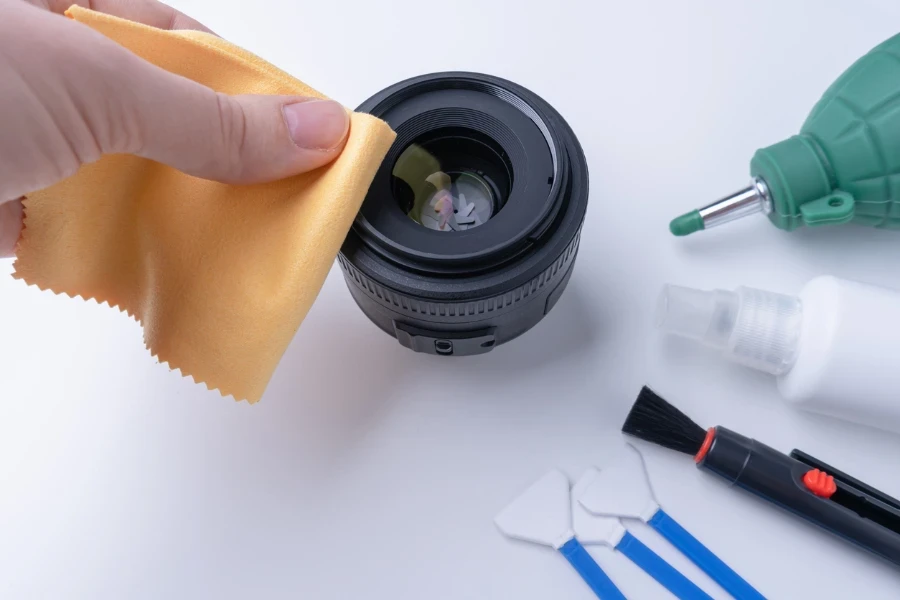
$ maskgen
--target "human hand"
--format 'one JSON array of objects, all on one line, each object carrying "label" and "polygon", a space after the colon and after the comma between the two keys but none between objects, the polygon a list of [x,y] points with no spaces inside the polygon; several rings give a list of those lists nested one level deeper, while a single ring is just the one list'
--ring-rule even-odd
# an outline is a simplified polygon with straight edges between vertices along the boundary
[{"label": "human hand", "polygon": [[245,184],[276,180],[317,168],[331,162],[342,150],[349,128],[348,114],[338,103],[291,96],[228,96],[154,66],[93,30],[61,15],[73,3],[159,28],[208,30],[192,19],[155,0],[0,0],[0,233],[0,257],[13,255],[22,227],[22,197],[72,175],[81,166],[109,153],[133,154],[163,163],[189,174],[228,183]]}]

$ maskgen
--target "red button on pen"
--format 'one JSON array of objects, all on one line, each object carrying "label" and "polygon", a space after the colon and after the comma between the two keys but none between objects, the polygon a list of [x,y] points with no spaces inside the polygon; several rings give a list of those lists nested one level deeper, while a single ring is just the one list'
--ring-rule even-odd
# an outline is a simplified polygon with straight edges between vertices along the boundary
[{"label": "red button on pen", "polygon": [[829,498],[838,490],[833,477],[817,469],[812,469],[803,476],[803,482],[808,489],[815,495],[824,498]]}]

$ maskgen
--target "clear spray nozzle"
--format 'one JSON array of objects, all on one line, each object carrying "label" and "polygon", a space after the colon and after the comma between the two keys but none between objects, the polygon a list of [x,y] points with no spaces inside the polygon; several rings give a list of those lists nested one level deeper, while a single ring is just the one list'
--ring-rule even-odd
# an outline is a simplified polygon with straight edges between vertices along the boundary
[{"label": "clear spray nozzle", "polygon": [[658,306],[657,325],[667,332],[697,341],[718,349],[725,349],[733,329],[739,306],[738,295],[734,292],[717,290],[707,291],[671,285],[666,285],[661,293]]},{"label": "clear spray nozzle", "polygon": [[799,298],[740,286],[735,291],[715,290],[707,291],[666,284],[660,295],[657,312],[657,326],[668,333],[695,340],[723,352],[730,360],[776,375],[783,374],[792,367],[797,354],[802,316],[802,307]]}]

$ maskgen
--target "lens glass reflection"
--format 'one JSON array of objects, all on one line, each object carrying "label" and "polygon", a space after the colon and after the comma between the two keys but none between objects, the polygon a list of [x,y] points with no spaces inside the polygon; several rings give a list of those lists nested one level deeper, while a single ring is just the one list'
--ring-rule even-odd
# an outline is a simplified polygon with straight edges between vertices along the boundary
[{"label": "lens glass reflection", "polygon": [[397,160],[393,170],[394,195],[402,210],[415,222],[429,229],[445,232],[464,231],[478,227],[489,221],[502,208],[511,187],[511,179],[508,168],[496,149],[476,139],[446,132],[431,139],[414,143],[407,147]]}]

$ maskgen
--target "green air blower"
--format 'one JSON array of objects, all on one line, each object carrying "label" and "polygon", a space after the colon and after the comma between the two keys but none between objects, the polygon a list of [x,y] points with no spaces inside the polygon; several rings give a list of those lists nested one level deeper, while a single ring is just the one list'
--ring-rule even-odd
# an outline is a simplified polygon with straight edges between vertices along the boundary
[{"label": "green air blower", "polygon": [[673,235],[682,236],[759,212],[765,213],[775,226],[789,232],[800,227],[839,224],[851,222],[886,229],[900,229],[900,34],[879,45],[852,65],[830,87],[816,105],[797,135],[757,151],[750,164],[752,180],[749,187],[714,203],[676,218],[669,224]]}]

